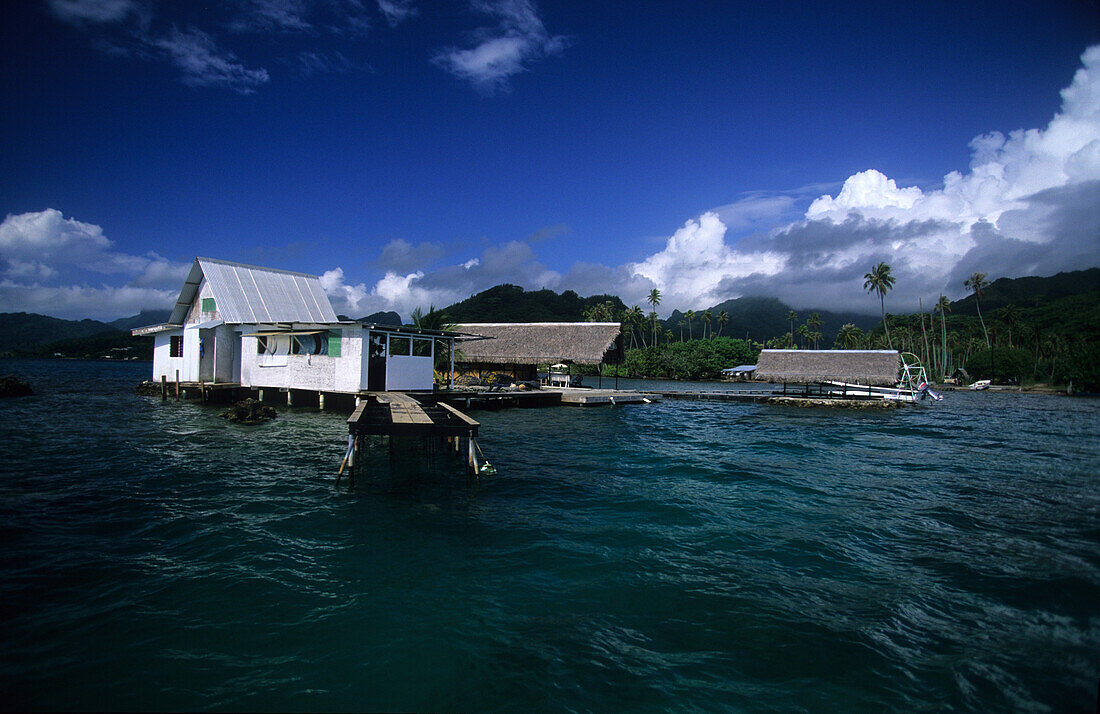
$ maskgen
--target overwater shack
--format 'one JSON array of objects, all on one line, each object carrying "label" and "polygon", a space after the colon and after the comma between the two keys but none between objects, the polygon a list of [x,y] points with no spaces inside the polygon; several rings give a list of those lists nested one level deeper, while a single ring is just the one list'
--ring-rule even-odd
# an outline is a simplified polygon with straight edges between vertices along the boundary
[{"label": "overwater shack", "polygon": [[537,323],[465,323],[454,326],[456,331],[485,338],[460,342],[455,369],[480,375],[493,372],[507,373],[520,382],[539,380],[538,365],[591,365],[601,369],[603,364],[616,364],[621,362],[623,353],[621,326],[618,322],[541,322]]},{"label": "overwater shack", "polygon": [[317,276],[206,258],[196,258],[167,323],[134,329],[133,334],[154,337],[153,379],[201,389],[242,388],[284,392],[290,401],[307,393],[322,400],[325,394],[357,395],[364,391],[432,391],[436,354],[453,354],[454,332],[363,323],[337,318]]},{"label": "overwater shack", "polygon": [[[923,368],[904,363],[899,352],[892,350],[797,350],[765,349],[760,353],[755,373],[755,380],[783,385],[783,394],[787,393],[788,384],[801,388],[793,392],[809,396],[815,393],[822,397],[914,401],[917,396],[917,386],[914,382],[923,381]],[[919,369],[920,379],[916,371],[910,372],[911,366]]]},{"label": "overwater shack", "polygon": [[769,383],[802,385],[835,382],[852,383],[870,386],[893,386],[898,382],[900,365],[898,352],[893,350],[798,350],[766,349],[761,351],[755,371],[755,379]]}]

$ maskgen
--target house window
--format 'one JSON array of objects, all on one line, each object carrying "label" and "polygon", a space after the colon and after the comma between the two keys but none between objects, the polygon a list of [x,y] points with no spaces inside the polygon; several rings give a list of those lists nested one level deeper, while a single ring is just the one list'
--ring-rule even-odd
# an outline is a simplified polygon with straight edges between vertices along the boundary
[{"label": "house window", "polygon": [[265,354],[268,350],[268,345],[266,336],[257,336],[257,354]]},{"label": "house window", "polygon": [[293,335],[291,348],[292,354],[316,355],[327,354],[328,350],[327,341],[327,333],[318,333],[314,334],[309,334]]},{"label": "house window", "polygon": [[412,347],[412,352],[413,356],[422,357],[431,357],[432,348],[431,339],[413,338]]},{"label": "house window", "polygon": [[341,357],[341,344],[342,330],[330,330],[328,333],[328,355],[332,357]]},{"label": "house window", "polygon": [[389,340],[389,352],[390,356],[408,356],[410,353],[410,338],[406,337],[391,336]]},{"label": "house window", "polygon": [[183,356],[183,336],[181,335],[170,337],[170,358],[179,358]]},{"label": "house window", "polygon": [[201,308],[202,312],[212,312],[216,311],[216,304],[214,298],[203,298],[202,301]]}]

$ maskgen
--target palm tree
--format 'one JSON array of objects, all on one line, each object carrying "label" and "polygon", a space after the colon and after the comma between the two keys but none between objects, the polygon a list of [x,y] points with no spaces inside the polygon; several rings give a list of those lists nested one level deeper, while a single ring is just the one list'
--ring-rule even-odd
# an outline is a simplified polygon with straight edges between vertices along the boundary
[{"label": "palm tree", "polygon": [[971,290],[975,297],[978,314],[982,327],[987,349],[991,349],[988,333],[981,314],[980,307],[980,299],[984,294],[984,290],[990,284],[986,279],[986,273],[976,272],[964,282],[964,286]]},{"label": "palm tree", "polygon": [[798,319],[798,315],[794,310],[790,310],[787,316],[787,320],[790,326],[790,342],[793,346],[794,342],[794,322]]},{"label": "palm tree", "polygon": [[941,382],[946,377],[947,367],[947,344],[946,321],[946,312],[950,310],[950,300],[945,296],[941,295],[935,309],[940,310],[941,318],[942,352],[941,377]]},{"label": "palm tree", "polygon": [[819,329],[823,323],[819,313],[815,312],[807,319],[808,335],[813,341],[814,349],[817,349],[819,345],[819,341],[822,336]]},{"label": "palm tree", "polygon": [[689,310],[684,314],[687,319],[689,335],[689,341],[693,339],[692,330],[692,322],[695,316],[695,312],[693,310]]},{"label": "palm tree", "polygon": [[893,349],[884,309],[884,296],[894,285],[896,280],[891,274],[891,266],[881,261],[869,272],[865,274],[864,288],[868,293],[873,292],[878,294],[880,298],[880,307],[888,346]]},{"label": "palm tree", "polygon": [[704,322],[704,333],[703,338],[706,339],[706,335],[709,328],[712,317],[712,313],[709,309],[705,309],[702,315],[702,318]]},{"label": "palm tree", "polygon": [[653,326],[654,346],[657,346],[657,328],[656,321],[657,317],[656,308],[661,302],[662,296],[660,290],[657,288],[653,288],[648,295],[647,300],[651,305],[653,309],[651,313],[651,318]]},{"label": "palm tree", "polygon": [[680,336],[680,341],[683,342],[683,329],[687,321],[683,320],[679,320]]},{"label": "palm tree", "polygon": [[798,327],[796,331],[799,336],[803,338],[802,343],[802,348],[804,349],[808,342],[809,336],[809,332],[808,328],[806,324],[803,324]]},{"label": "palm tree", "polygon": [[720,337],[725,326],[729,320],[729,316],[727,311],[724,310],[719,313],[718,319],[717,317],[720,328],[719,331],[719,335]]},{"label": "palm tree", "polygon": [[837,338],[834,346],[839,345],[846,349],[852,349],[858,347],[862,337],[862,330],[852,323],[844,323],[838,332]]}]

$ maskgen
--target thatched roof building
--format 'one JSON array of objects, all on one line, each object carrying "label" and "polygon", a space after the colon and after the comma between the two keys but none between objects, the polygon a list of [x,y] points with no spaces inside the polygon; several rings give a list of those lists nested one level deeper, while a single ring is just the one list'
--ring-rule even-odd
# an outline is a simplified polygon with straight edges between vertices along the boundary
[{"label": "thatched roof building", "polygon": [[472,364],[525,365],[564,363],[595,365],[604,362],[617,362],[621,351],[620,339],[621,325],[615,322],[546,323],[466,323],[453,326],[454,331],[481,336],[488,339],[472,339],[463,341],[456,347],[459,351],[456,361]]},{"label": "thatched roof building", "polygon": [[765,349],[760,353],[755,379],[774,383],[805,384],[835,381],[874,386],[892,386],[898,381],[900,368],[899,352],[891,350],[793,350]]}]

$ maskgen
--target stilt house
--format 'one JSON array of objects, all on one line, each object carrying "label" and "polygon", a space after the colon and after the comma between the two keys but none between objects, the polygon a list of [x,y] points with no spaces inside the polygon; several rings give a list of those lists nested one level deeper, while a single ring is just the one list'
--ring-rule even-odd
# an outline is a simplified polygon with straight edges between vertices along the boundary
[{"label": "stilt house", "polygon": [[353,394],[363,391],[432,390],[434,382],[434,365],[437,354],[453,354],[454,333],[443,331],[369,324],[337,318],[317,276],[205,258],[196,258],[167,323],[132,330],[133,335],[151,335],[154,339],[153,379],[185,383],[236,384],[242,387],[291,389]]}]

